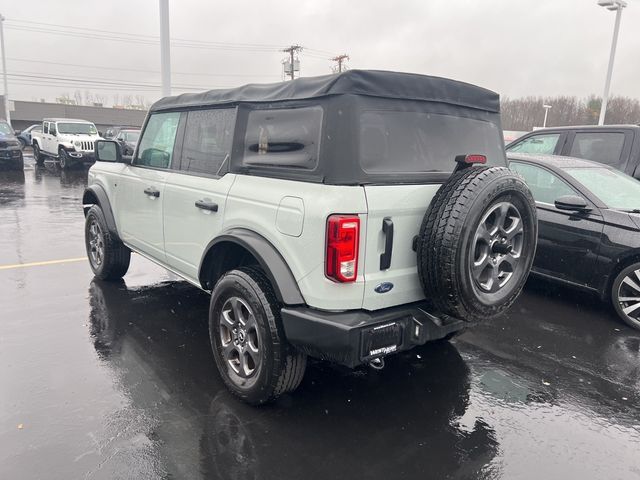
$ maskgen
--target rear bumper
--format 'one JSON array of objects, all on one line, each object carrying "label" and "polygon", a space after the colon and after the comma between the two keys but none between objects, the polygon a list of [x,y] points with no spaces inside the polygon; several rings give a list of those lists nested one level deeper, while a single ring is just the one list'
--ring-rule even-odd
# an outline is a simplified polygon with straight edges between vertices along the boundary
[{"label": "rear bumper", "polygon": [[437,317],[428,312],[424,303],[415,303],[372,312],[363,310],[340,312],[328,312],[305,307],[284,307],[281,312],[285,334],[289,342],[305,353],[318,358],[335,362],[352,368],[356,366],[390,354],[410,349],[418,345],[442,338],[465,327],[466,322],[450,317]]}]

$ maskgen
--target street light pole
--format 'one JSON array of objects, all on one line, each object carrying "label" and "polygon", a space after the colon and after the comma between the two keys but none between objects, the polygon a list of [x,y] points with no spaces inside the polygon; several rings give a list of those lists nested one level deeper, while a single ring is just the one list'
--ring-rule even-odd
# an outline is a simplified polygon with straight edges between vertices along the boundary
[{"label": "street light pole", "polygon": [[607,107],[609,93],[613,67],[616,50],[622,11],[627,5],[625,1],[621,0],[599,0],[598,5],[602,6],[612,11],[616,11],[616,16],[612,42],[611,47],[608,66],[607,74],[599,118],[598,125],[604,125],[604,121]]},{"label": "street light pole", "polygon": [[2,59],[3,77],[3,84],[4,88],[3,93],[4,99],[5,115],[7,123],[11,124],[10,113],[8,87],[7,73],[5,48],[3,28],[5,17],[0,14],[0,46]]},{"label": "street light pole", "polygon": [[545,128],[547,123],[548,110],[552,108],[552,106],[551,105],[543,104],[543,108],[545,109],[545,112],[543,124],[543,128]]},{"label": "street light pole", "polygon": [[169,18],[169,9],[168,0],[159,0],[160,26],[160,38],[161,60],[161,73],[162,95],[164,97],[171,95],[171,75],[170,52],[170,41]]}]

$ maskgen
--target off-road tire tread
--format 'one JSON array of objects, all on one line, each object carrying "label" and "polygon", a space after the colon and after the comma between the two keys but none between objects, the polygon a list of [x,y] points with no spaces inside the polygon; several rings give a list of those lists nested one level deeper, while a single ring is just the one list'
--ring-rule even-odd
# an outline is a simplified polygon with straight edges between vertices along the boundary
[{"label": "off-road tire tread", "polygon": [[[41,151],[40,146],[36,143],[38,142],[34,142],[32,146],[33,150],[33,153],[36,164],[41,165],[43,165],[45,161],[45,158]],[[36,148],[37,145],[37,150]]]},{"label": "off-road tire tread", "polygon": [[85,236],[88,228],[90,216],[96,216],[99,222],[103,232],[105,251],[103,267],[99,272],[94,271],[95,276],[102,280],[108,281],[119,280],[127,273],[130,263],[131,251],[119,239],[114,237],[109,231],[101,208],[97,205],[93,205],[87,213],[85,228]]},{"label": "off-road tire tread", "polygon": [[[418,243],[418,271],[420,280],[428,302],[436,312],[447,314],[466,321],[477,321],[483,318],[467,310],[458,296],[453,293],[460,290],[460,279],[456,272],[455,261],[461,244],[459,240],[463,224],[479,192],[483,190],[482,184],[488,184],[494,178],[518,175],[504,167],[494,167],[484,166],[468,168],[454,173],[446,183],[438,190],[431,203],[421,225]],[[493,316],[505,310],[516,300],[526,279],[526,275],[521,280],[521,284],[499,308],[486,307],[483,316]],[[530,205],[535,206],[533,198],[528,190],[520,192],[527,196]]]}]

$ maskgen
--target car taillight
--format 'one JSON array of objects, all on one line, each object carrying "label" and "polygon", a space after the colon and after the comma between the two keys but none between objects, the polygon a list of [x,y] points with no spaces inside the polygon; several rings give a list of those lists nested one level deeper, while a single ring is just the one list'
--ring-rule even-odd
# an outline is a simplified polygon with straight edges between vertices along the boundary
[{"label": "car taillight", "polygon": [[357,275],[360,220],[358,216],[350,215],[332,215],[328,217],[327,226],[326,263],[326,267],[325,272],[327,277],[338,282],[355,282]]}]

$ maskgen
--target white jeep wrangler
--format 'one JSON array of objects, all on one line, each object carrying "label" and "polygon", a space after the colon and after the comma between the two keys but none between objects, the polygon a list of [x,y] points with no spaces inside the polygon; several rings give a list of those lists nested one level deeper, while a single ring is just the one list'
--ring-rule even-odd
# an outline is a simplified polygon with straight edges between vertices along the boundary
[{"label": "white jeep wrangler", "polygon": [[261,404],[297,387],[303,377],[307,355],[352,367],[365,363],[380,368],[386,355],[450,336],[472,323],[501,314],[517,298],[529,273],[536,247],[537,225],[533,198],[521,178],[506,168],[497,94],[482,88],[442,78],[390,72],[353,70],[334,75],[164,98],[151,107],[132,160],[123,160],[116,141],[96,141],[96,163],[89,171],[89,186],[84,195],[86,249],[96,277],[107,280],[122,278],[128,269],[131,251],[135,251],[211,294],[209,323],[214,359],[229,390],[250,403]]},{"label": "white jeep wrangler", "polygon": [[58,160],[61,169],[68,169],[77,164],[94,162],[95,141],[101,138],[95,125],[91,122],[79,119],[45,118],[42,125],[42,130],[32,134],[32,144],[34,157],[37,164],[42,165],[47,157]]}]

